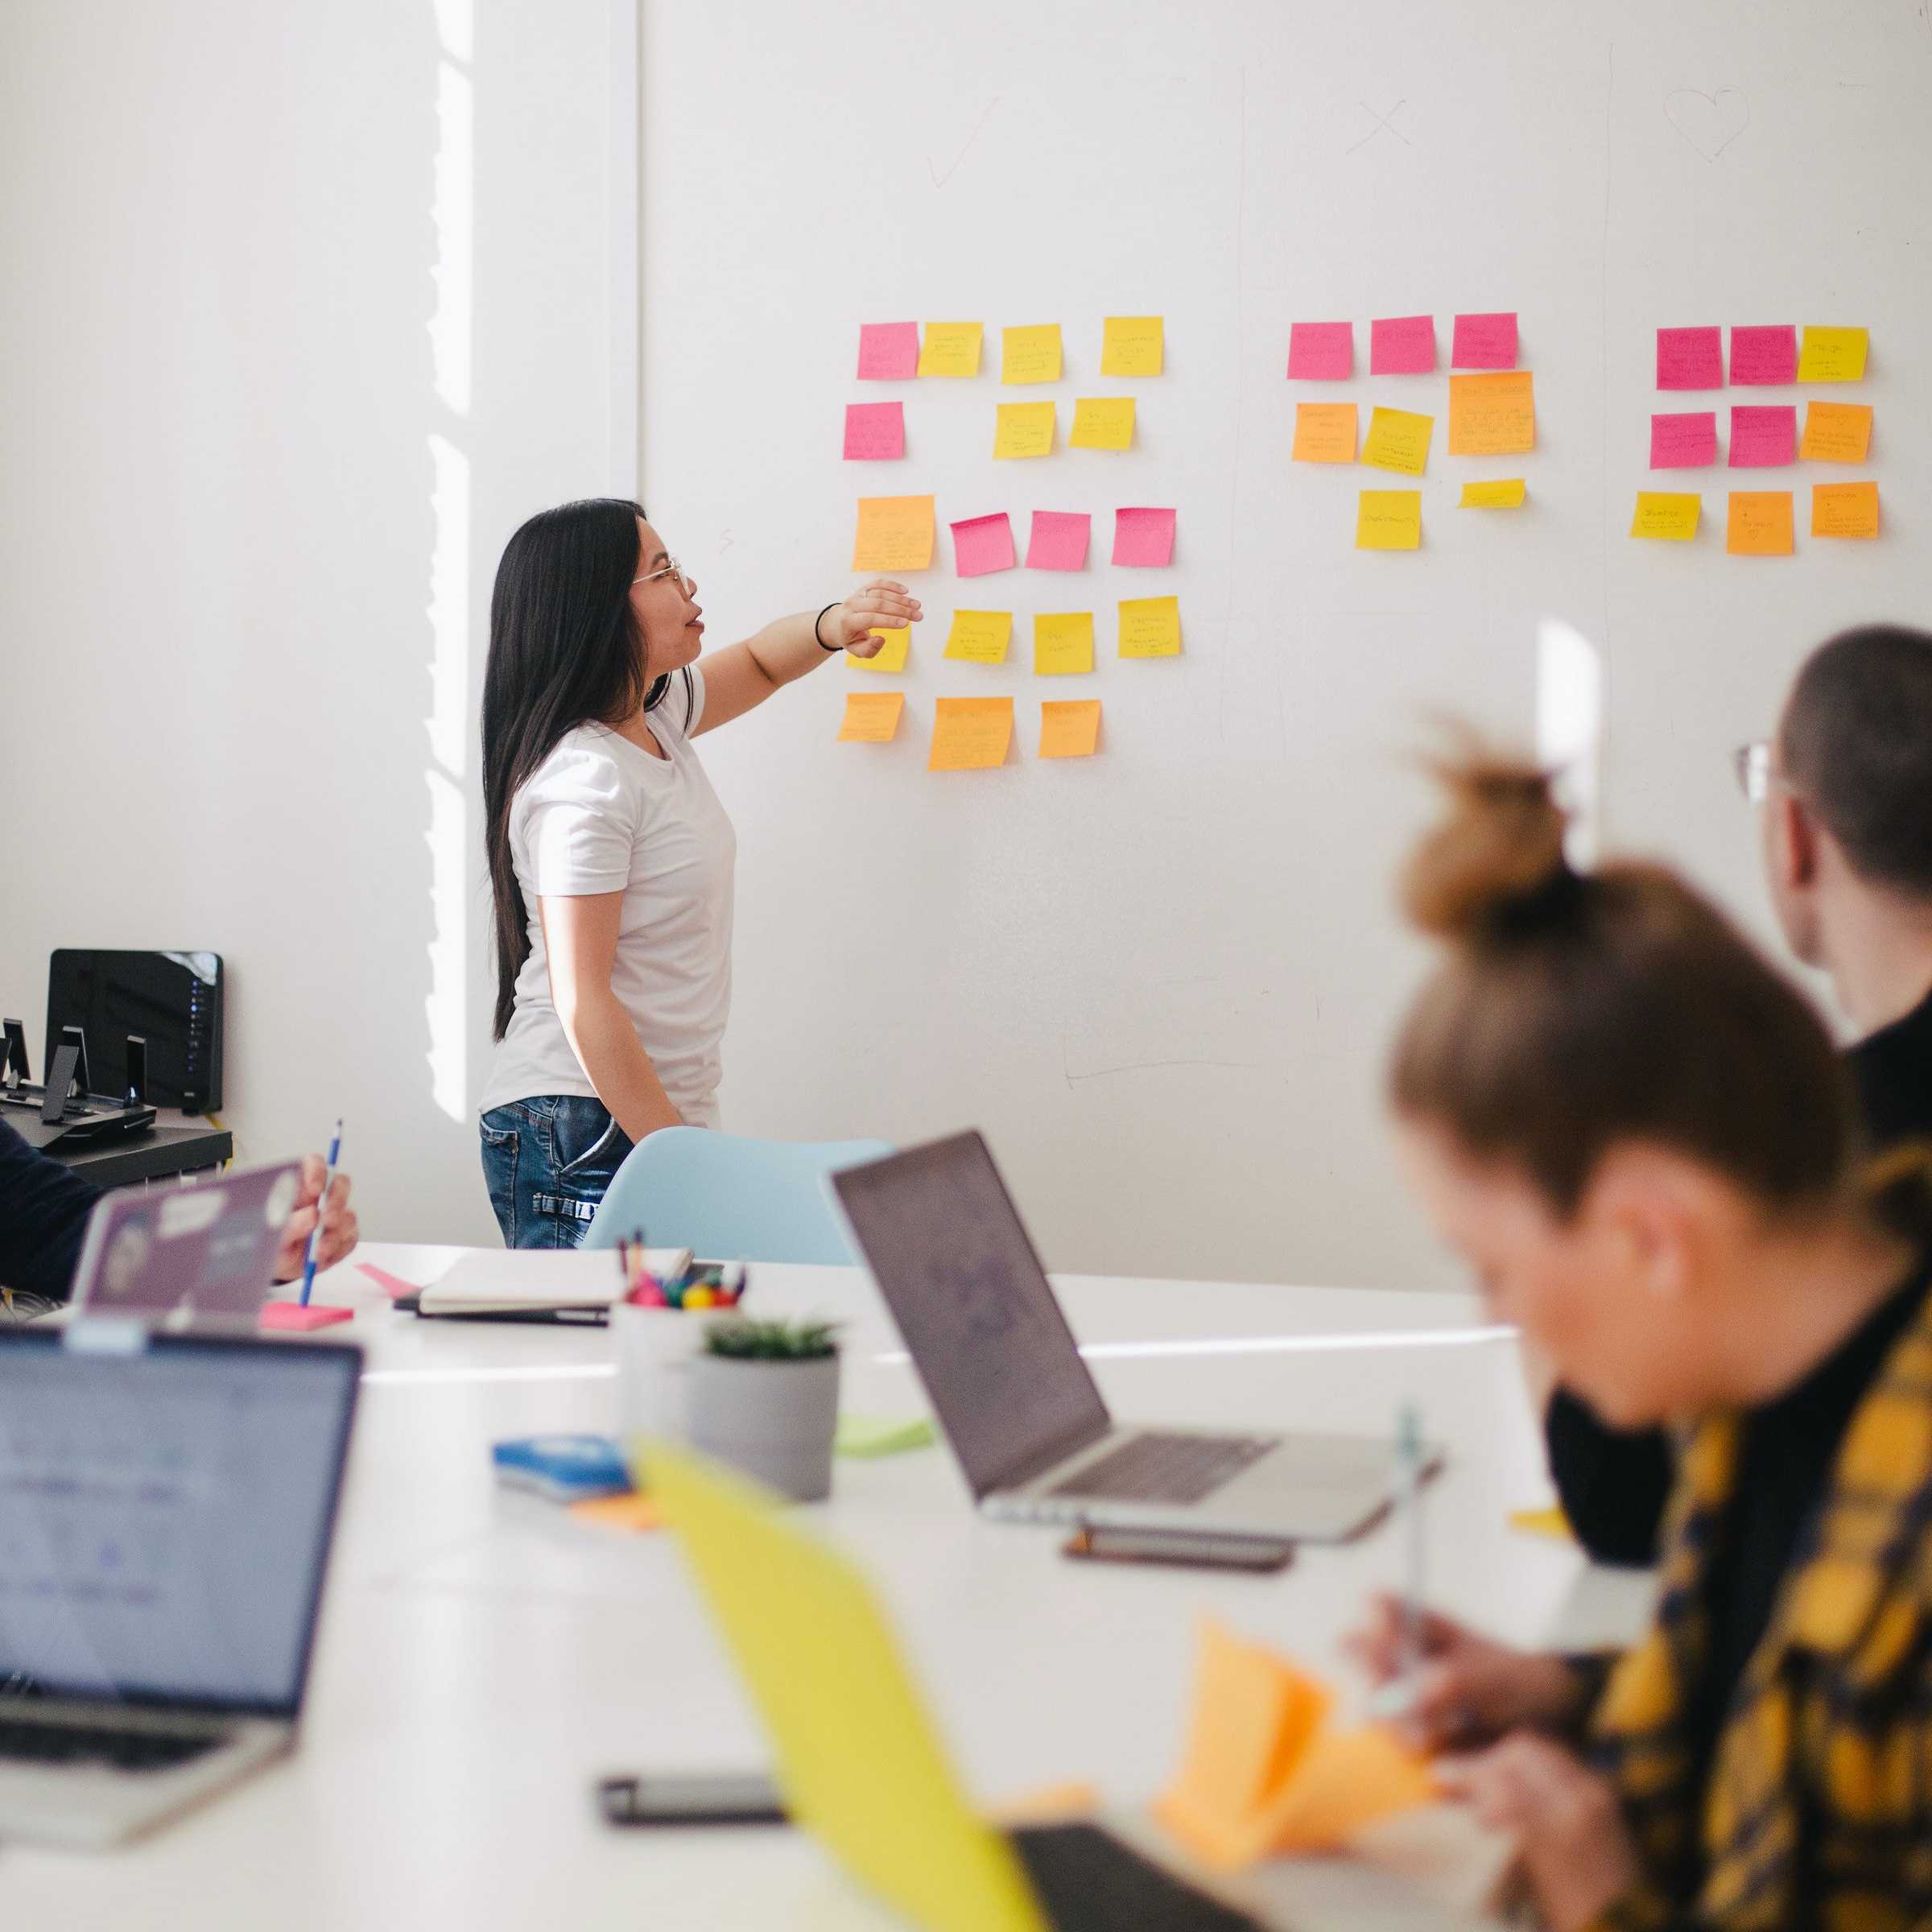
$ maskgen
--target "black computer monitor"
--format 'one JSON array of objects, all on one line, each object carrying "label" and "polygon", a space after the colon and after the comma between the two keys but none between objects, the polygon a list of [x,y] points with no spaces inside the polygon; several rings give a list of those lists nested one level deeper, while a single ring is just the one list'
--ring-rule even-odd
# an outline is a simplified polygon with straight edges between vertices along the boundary
[{"label": "black computer monitor", "polygon": [[147,1104],[196,1114],[222,1106],[223,966],[221,956],[212,952],[61,949],[51,955],[47,1012],[47,1059],[50,1064],[64,1027],[78,1026],[85,1031],[93,1091],[118,1098],[129,1084],[126,1043],[130,1034],[145,1041]]}]

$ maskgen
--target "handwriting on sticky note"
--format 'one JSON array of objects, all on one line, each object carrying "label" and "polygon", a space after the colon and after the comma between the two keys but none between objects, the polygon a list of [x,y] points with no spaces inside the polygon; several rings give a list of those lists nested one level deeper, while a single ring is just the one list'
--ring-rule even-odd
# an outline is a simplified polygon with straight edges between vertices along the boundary
[{"label": "handwriting on sticky note", "polygon": [[1287,377],[1290,380],[1346,381],[1352,374],[1352,324],[1347,321],[1337,322],[1291,324]]},{"label": "handwriting on sticky note", "polygon": [[1354,403],[1303,403],[1296,405],[1295,425],[1290,460],[1302,462],[1352,464],[1356,460],[1358,427],[1357,406]]},{"label": "handwriting on sticky note", "polygon": [[1814,537],[1870,539],[1878,537],[1880,514],[1877,483],[1868,481],[1813,485],[1810,533]]},{"label": "handwriting on sticky note", "polygon": [[1084,758],[1095,755],[1100,723],[1101,702],[1098,700],[1042,702],[1039,754],[1042,758]]},{"label": "handwriting on sticky note", "polygon": [[1798,355],[1796,325],[1735,326],[1731,329],[1730,382],[1733,386],[1784,386],[1795,382]]},{"label": "handwriting on sticky note", "polygon": [[1003,663],[1007,656],[1013,624],[1011,612],[955,609],[943,655],[949,659],[991,665]]},{"label": "handwriting on sticky note", "polygon": [[1685,541],[1696,536],[1701,510],[1701,497],[1695,493],[1639,491],[1629,534],[1634,539]]},{"label": "handwriting on sticky note", "polygon": [[980,322],[964,323],[927,323],[916,371],[920,377],[973,378],[979,373],[983,330]]},{"label": "handwriting on sticky note", "polygon": [[1731,410],[1729,467],[1768,467],[1789,464],[1796,459],[1797,420],[1794,405],[1735,406]]},{"label": "handwriting on sticky note", "polygon": [[1369,429],[1360,454],[1363,464],[1410,475],[1423,474],[1433,431],[1433,416],[1378,407],[1372,411]]},{"label": "handwriting on sticky note", "polygon": [[1146,659],[1179,655],[1183,647],[1178,597],[1168,597],[1120,601],[1118,606],[1118,655],[1123,658]]},{"label": "handwriting on sticky note", "polygon": [[1715,325],[1684,328],[1659,328],[1656,332],[1656,386],[1660,390],[1698,390],[1724,387],[1722,328]]},{"label": "handwriting on sticky note", "polygon": [[1005,328],[1002,332],[1001,382],[1009,386],[1059,382],[1062,373],[1062,343],[1060,325],[1050,324]]},{"label": "handwriting on sticky note", "polygon": [[1016,557],[1009,517],[1005,511],[952,523],[953,538],[956,575],[970,577],[1015,568]]},{"label": "handwriting on sticky note", "polygon": [[1056,423],[1056,405],[1051,401],[1035,403],[1001,403],[997,406],[997,423],[993,456],[1001,459],[1039,458],[1051,454],[1054,447]]},{"label": "handwriting on sticky note", "polygon": [[886,402],[849,404],[846,407],[844,450],[844,460],[890,460],[902,458],[905,452],[903,405],[897,400]]},{"label": "handwriting on sticky note", "polygon": [[1420,491],[1364,489],[1360,492],[1355,547],[1359,549],[1389,551],[1418,549],[1421,543],[1421,494]]},{"label": "handwriting on sticky note", "polygon": [[1090,534],[1091,517],[1088,514],[1037,510],[1034,513],[1026,565],[1030,569],[1078,572],[1085,568]]},{"label": "handwriting on sticky note", "polygon": [[847,661],[856,668],[883,673],[898,673],[905,671],[908,658],[910,635],[910,625],[894,629],[876,628],[868,634],[882,640],[878,651],[870,657],[864,657],[851,651],[847,654]]},{"label": "handwriting on sticky note", "polygon": [[1162,568],[1171,564],[1176,529],[1176,512],[1173,508],[1123,507],[1117,510],[1115,533],[1111,561],[1115,566]]},{"label": "handwriting on sticky note", "polygon": [[1459,506],[1492,509],[1521,508],[1525,502],[1526,489],[1525,478],[1466,482],[1463,486]]},{"label": "handwriting on sticky note", "polygon": [[1373,376],[1433,373],[1436,362],[1433,317],[1424,316],[1372,320],[1370,372]]},{"label": "handwriting on sticky note", "polygon": [[1524,370],[1455,375],[1450,378],[1449,448],[1451,455],[1525,454],[1536,446],[1533,373]]},{"label": "handwriting on sticky note", "polygon": [[1864,379],[1868,348],[1868,331],[1863,328],[1805,326],[1796,376],[1799,383],[1854,382]]},{"label": "handwriting on sticky note", "polygon": [[1105,376],[1133,378],[1160,376],[1164,369],[1164,321],[1162,316],[1105,317],[1100,372]]},{"label": "handwriting on sticky note", "polygon": [[931,564],[934,539],[934,498],[931,495],[859,498],[852,567],[857,571],[910,572],[927,569]]},{"label": "handwriting on sticky note", "polygon": [[1076,399],[1070,447],[1106,451],[1124,451],[1132,448],[1135,427],[1135,399],[1131,397]]},{"label": "handwriting on sticky note", "polygon": [[1649,467],[1653,469],[1707,467],[1717,461],[1716,411],[1701,411],[1652,414]]},{"label": "handwriting on sticky note", "polygon": [[1847,464],[1865,462],[1868,456],[1874,412],[1870,406],[1811,400],[1807,404],[1800,455],[1804,460]]},{"label": "handwriting on sticky note", "polygon": [[1013,727],[1013,700],[1009,697],[971,699],[940,698],[935,701],[934,729],[928,765],[928,771],[993,768],[1005,764]]},{"label": "handwriting on sticky note", "polygon": [[1451,365],[1454,369],[1509,370],[1515,368],[1518,350],[1518,317],[1513,312],[1459,314],[1454,318]]},{"label": "handwriting on sticky note", "polygon": [[907,380],[916,375],[919,355],[919,336],[917,322],[861,324],[857,371],[859,380]]},{"label": "handwriting on sticky note", "polygon": [[1034,673],[1038,675],[1079,675],[1091,672],[1094,667],[1094,626],[1092,612],[1036,613],[1034,621]]},{"label": "handwriting on sticky note", "polygon": [[1794,551],[1793,492],[1786,491],[1730,492],[1726,546],[1728,554],[1740,555],[1790,555]]},{"label": "handwriting on sticky note", "polygon": [[844,715],[836,741],[881,743],[890,742],[896,735],[905,701],[905,692],[898,691],[850,692],[847,694]]}]

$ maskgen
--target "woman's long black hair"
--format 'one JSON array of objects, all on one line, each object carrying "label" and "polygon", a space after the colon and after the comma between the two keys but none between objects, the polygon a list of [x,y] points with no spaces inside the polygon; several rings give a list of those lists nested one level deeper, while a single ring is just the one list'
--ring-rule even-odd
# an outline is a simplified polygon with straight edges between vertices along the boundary
[{"label": "woman's long black hair", "polygon": [[510,810],[515,794],[570,729],[589,721],[614,724],[662,701],[669,679],[661,677],[644,690],[643,650],[630,601],[630,586],[639,571],[638,521],[646,513],[635,501],[598,498],[568,503],[529,518],[508,542],[495,576],[481,708],[481,741],[486,851],[493,901],[497,980],[493,1037],[502,1040],[514,1008],[515,982],[530,950],[526,907],[514,874],[509,835]]}]

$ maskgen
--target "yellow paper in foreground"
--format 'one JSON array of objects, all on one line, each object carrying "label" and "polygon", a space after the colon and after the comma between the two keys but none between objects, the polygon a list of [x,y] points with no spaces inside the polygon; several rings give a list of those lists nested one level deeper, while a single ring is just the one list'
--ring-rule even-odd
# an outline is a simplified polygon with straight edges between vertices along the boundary
[{"label": "yellow paper in foreground", "polygon": [[1526,489],[1525,478],[1466,482],[1463,486],[1459,506],[1493,509],[1522,507],[1525,501]]},{"label": "yellow paper in foreground", "polygon": [[1803,328],[1796,379],[1800,384],[1860,381],[1864,375],[1868,346],[1868,331],[1863,328],[1820,327],[1806,324]]},{"label": "yellow paper in foreground", "polygon": [[1125,451],[1133,446],[1135,423],[1135,402],[1133,397],[1076,399],[1069,447],[1111,451]]},{"label": "yellow paper in foreground", "polygon": [[888,743],[895,737],[906,700],[902,691],[871,692],[855,691],[847,694],[844,715],[836,741]]},{"label": "yellow paper in foreground", "polygon": [[1878,485],[1874,481],[1814,485],[1810,534],[1815,537],[1852,538],[1877,538],[1880,518]]},{"label": "yellow paper in foreground", "polygon": [[1062,341],[1059,324],[1006,328],[1002,332],[1001,382],[1007,386],[1059,382],[1062,374]]},{"label": "yellow paper in foreground", "polygon": [[1296,407],[1291,461],[1352,464],[1356,460],[1358,427],[1356,404],[1352,403],[1299,403]]},{"label": "yellow paper in foreground", "polygon": [[1567,1517],[1559,1504],[1536,1508],[1525,1508],[1510,1511],[1507,1519],[1509,1526],[1514,1530],[1553,1540],[1570,1542],[1575,1541]]},{"label": "yellow paper in foreground", "polygon": [[978,322],[965,323],[929,323],[925,324],[917,372],[920,377],[972,378],[978,374],[981,349],[983,325]]},{"label": "yellow paper in foreground", "polygon": [[1532,371],[1513,370],[1451,376],[1450,383],[1449,451],[1451,455],[1503,455],[1531,452],[1536,442]]},{"label": "yellow paper in foreground", "polygon": [[1013,729],[1013,704],[1011,697],[972,699],[939,699],[936,701],[935,724],[928,766],[929,771],[993,768],[1004,764]]},{"label": "yellow paper in foreground", "polygon": [[883,641],[877,654],[869,658],[847,652],[848,662],[856,669],[885,673],[903,672],[907,663],[910,634],[910,625],[892,630],[876,629],[869,634],[878,637]]},{"label": "yellow paper in foreground", "polygon": [[958,609],[954,612],[943,655],[947,659],[995,665],[1005,662],[1010,640],[1013,617],[1010,612]]},{"label": "yellow paper in foreground", "polygon": [[1037,613],[1034,621],[1034,671],[1036,675],[1091,673],[1094,667],[1094,628],[1092,612]]},{"label": "yellow paper in foreground", "polygon": [[859,498],[852,567],[857,571],[906,572],[927,569],[931,566],[934,543],[934,497],[927,495]]},{"label": "yellow paper in foreground", "polygon": [[1355,547],[1359,549],[1385,551],[1418,549],[1421,542],[1421,493],[1418,491],[1364,490],[1360,492]]},{"label": "yellow paper in foreground", "polygon": [[1120,601],[1118,606],[1118,655],[1124,658],[1154,658],[1181,654],[1182,642],[1178,596]]},{"label": "yellow paper in foreground", "polygon": [[1103,375],[1129,378],[1162,375],[1164,365],[1164,320],[1162,316],[1105,317],[1100,369]]},{"label": "yellow paper in foreground", "polygon": [[1863,464],[1868,458],[1873,415],[1871,406],[1810,400],[1807,405],[1799,454],[1802,460],[1847,464]]},{"label": "yellow paper in foreground", "polygon": [[997,415],[993,456],[1001,460],[1046,456],[1053,452],[1055,429],[1055,404],[1051,401],[1039,403],[1002,403],[997,406]]},{"label": "yellow paper in foreground", "polygon": [[1101,704],[1100,700],[1042,702],[1039,756],[1042,758],[1083,758],[1095,755],[1100,721]]},{"label": "yellow paper in foreground", "polygon": [[1629,534],[1632,538],[1681,541],[1693,539],[1697,534],[1701,511],[1701,497],[1695,493],[1639,491]]},{"label": "yellow paper in foreground", "polygon": [[1410,475],[1423,474],[1433,431],[1433,416],[1377,407],[1372,411],[1369,430],[1360,455],[1363,464]]}]

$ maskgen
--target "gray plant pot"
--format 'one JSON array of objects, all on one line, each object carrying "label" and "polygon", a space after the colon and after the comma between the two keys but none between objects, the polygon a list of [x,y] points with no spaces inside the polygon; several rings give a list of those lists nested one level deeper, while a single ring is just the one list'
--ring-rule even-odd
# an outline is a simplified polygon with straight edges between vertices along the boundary
[{"label": "gray plant pot", "polygon": [[828,1496],[838,1406],[839,1357],[836,1355],[800,1360],[741,1360],[700,1353],[691,1364],[687,1393],[688,1440],[698,1451],[725,1462],[796,1501],[815,1501]]}]

